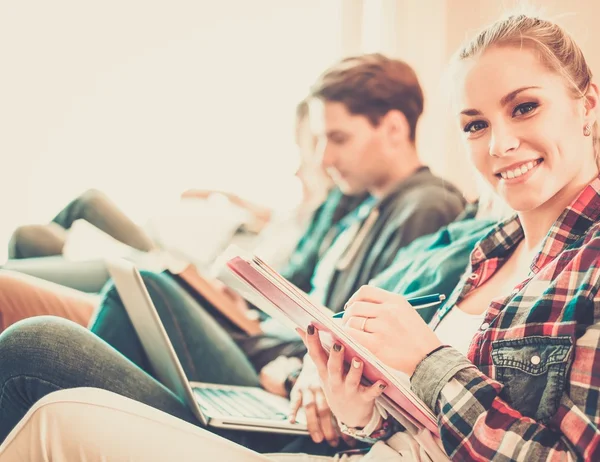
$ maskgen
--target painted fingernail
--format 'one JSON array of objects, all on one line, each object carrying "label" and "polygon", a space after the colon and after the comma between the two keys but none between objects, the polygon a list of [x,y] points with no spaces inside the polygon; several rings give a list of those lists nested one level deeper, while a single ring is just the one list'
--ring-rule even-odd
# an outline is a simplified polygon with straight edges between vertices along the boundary
[{"label": "painted fingernail", "polygon": [[360,369],[361,363],[359,360],[355,359],[352,360],[352,365],[353,367],[358,369],[359,367]]},{"label": "painted fingernail", "polygon": [[340,344],[336,343],[333,346],[333,350],[337,352],[340,352],[342,348],[342,346]]},{"label": "painted fingernail", "polygon": [[387,386],[386,384],[381,383],[380,385],[379,383],[379,387],[381,390],[385,390]]},{"label": "painted fingernail", "polygon": [[315,331],[314,327],[313,325],[309,325],[307,328],[307,334],[309,335],[313,335]]}]

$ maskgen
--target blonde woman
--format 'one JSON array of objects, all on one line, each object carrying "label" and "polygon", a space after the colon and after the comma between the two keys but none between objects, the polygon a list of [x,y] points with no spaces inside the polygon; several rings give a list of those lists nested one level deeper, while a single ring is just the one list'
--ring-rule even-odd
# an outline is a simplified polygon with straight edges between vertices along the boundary
[{"label": "blonde woman", "polygon": [[[478,171],[518,214],[497,226],[473,250],[469,272],[429,326],[401,296],[368,287],[359,290],[348,303],[344,320],[349,334],[371,350],[385,363],[411,376],[411,387],[437,415],[443,449],[452,460],[600,460],[600,344],[600,183],[596,145],[598,90],[580,49],[560,27],[548,21],[522,15],[508,17],[485,29],[459,52],[456,59],[455,94],[457,116],[471,159]],[[315,328],[309,325],[306,343],[318,370],[331,409],[346,431],[356,434],[362,431],[369,442],[388,439],[395,424],[380,417],[373,403],[386,385],[378,383],[368,388],[358,385],[363,365],[356,361],[347,373],[342,366],[342,348],[334,348],[328,358],[321,348]],[[203,447],[217,447],[222,460],[272,460],[215,437],[200,429],[186,441],[198,451],[189,460],[202,460]],[[382,452],[379,441],[363,460],[395,460]],[[123,457],[140,458],[143,448],[122,443]],[[9,439],[36,428],[35,419],[27,418]],[[84,438],[86,451],[98,455],[103,449],[93,444],[94,435]],[[117,409],[110,432],[115,442],[121,436]],[[0,408],[17,405],[4,399]],[[411,456],[422,456],[417,449]]]}]

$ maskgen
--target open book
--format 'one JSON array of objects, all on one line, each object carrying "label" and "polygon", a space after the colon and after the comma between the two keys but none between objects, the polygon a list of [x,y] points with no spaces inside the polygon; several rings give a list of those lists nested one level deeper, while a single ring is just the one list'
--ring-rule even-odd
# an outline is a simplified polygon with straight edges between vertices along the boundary
[{"label": "open book", "polygon": [[364,364],[364,375],[371,383],[382,379],[388,386],[384,393],[397,411],[415,426],[428,429],[435,435],[439,435],[435,414],[411,391],[408,376],[385,365],[364,347],[345,334],[340,320],[334,319],[330,310],[312,301],[309,296],[286,280],[258,257],[237,256],[227,261],[227,267],[234,278],[228,277],[226,283],[254,305],[285,325],[305,331],[308,325],[312,324],[319,330],[321,341],[327,352],[336,340],[345,347],[345,360],[349,364],[354,356],[360,358]]}]

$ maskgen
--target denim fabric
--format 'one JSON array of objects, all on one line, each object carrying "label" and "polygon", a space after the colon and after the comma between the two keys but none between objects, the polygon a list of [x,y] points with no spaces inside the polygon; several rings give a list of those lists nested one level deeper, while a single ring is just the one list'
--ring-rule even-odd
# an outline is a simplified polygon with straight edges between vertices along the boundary
[{"label": "denim fabric", "polygon": [[[168,276],[144,271],[142,277],[167,333],[185,372],[189,380],[234,385],[259,386],[258,375],[244,353],[215,319],[193,300],[190,295]],[[146,372],[154,374],[140,341],[124,308],[113,282],[105,288],[102,305],[90,326],[90,330],[108,343]]]},{"label": "denim fabric", "polygon": [[[470,367],[475,367],[465,356],[453,348],[449,347],[445,347],[428,356],[419,363],[410,379],[412,389],[419,397],[432,411],[437,412],[436,406],[440,392],[452,377],[460,370]],[[449,363],[453,366],[450,369],[446,368]],[[443,375],[439,371],[444,371]]]},{"label": "denim fabric", "polygon": [[[120,354],[105,342],[82,327],[64,319],[53,317],[35,317],[15,324],[0,335],[0,444],[34,404],[43,397],[57,390],[82,387],[90,387],[108,390],[151,406],[196,425],[200,425],[186,404],[165,387]],[[302,448],[309,438],[284,435],[228,430],[211,428],[212,432],[259,452],[277,452],[295,440]]]},{"label": "denim fabric", "polygon": [[[492,359],[495,370],[495,379],[503,385],[500,396],[508,404],[525,416],[544,422],[551,418],[556,412],[564,393],[567,380],[567,372],[573,356],[572,339],[568,336],[555,337],[533,336],[530,337],[496,341],[492,343]],[[454,348],[446,347],[425,358],[417,367],[411,379],[412,388],[433,411],[437,412],[436,406],[441,390],[459,370],[475,366]],[[439,375],[448,364],[453,364],[452,368]]]},{"label": "denim fabric", "polygon": [[33,404],[49,393],[63,388],[94,387],[109,390],[149,405],[194,424],[196,420],[185,404],[170,391],[118,353],[107,344],[79,325],[63,319],[54,317],[37,317],[22,321],[10,327],[0,335],[0,443]]},{"label": "denim fabric", "polygon": [[555,414],[565,389],[568,367],[572,358],[573,346],[570,336],[554,337],[536,336],[509,340],[499,340],[492,343],[492,358],[496,371],[496,380],[504,384],[500,397],[522,414],[538,421],[544,422]]}]

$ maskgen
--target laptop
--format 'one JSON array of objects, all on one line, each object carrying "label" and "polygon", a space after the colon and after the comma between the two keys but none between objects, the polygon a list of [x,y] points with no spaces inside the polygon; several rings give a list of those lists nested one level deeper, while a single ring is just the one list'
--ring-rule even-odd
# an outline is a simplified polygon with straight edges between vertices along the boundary
[{"label": "laptop", "polygon": [[183,369],[140,274],[134,264],[123,259],[107,260],[107,267],[148,358],[159,380],[186,403],[201,422],[206,426],[250,431],[306,435],[308,431],[304,415],[299,415],[296,423],[291,423],[287,418],[290,405],[287,399],[270,393],[258,387],[249,387],[220,385],[188,381]]}]

